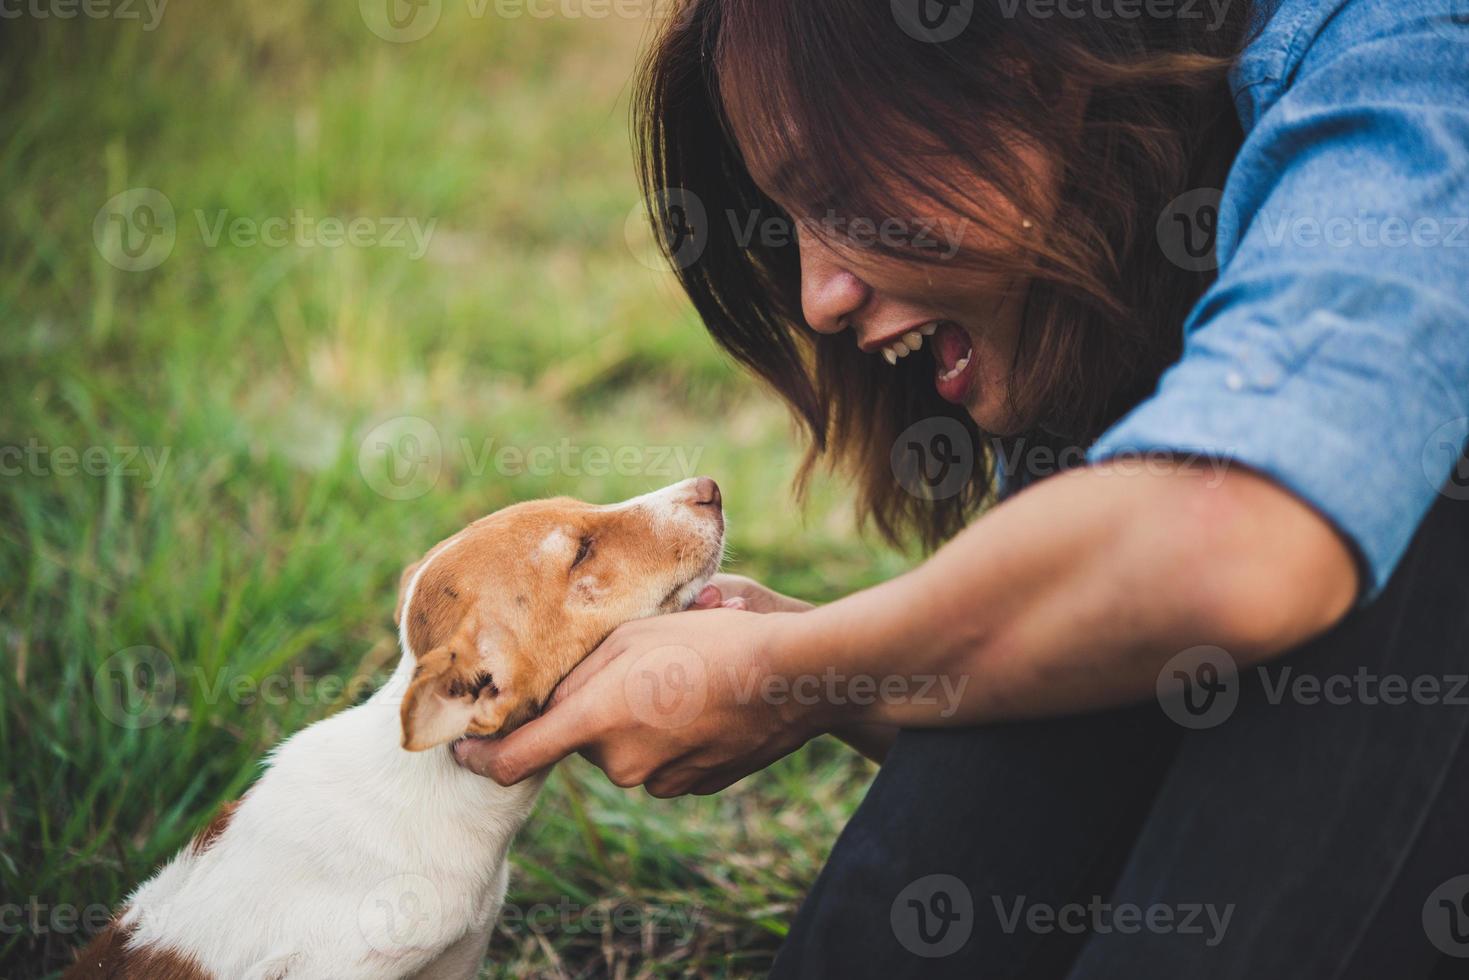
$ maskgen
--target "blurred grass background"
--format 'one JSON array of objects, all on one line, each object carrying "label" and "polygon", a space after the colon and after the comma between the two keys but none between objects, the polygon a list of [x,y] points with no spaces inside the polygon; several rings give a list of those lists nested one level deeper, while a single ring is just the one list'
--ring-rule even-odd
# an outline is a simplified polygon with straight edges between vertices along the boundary
[{"label": "blurred grass background", "polygon": [[[616,15],[629,5],[567,4],[549,18],[487,0],[426,0],[434,29],[410,44],[384,40],[369,29],[374,3],[171,2],[158,20],[140,0],[103,18],[26,15],[6,22],[0,53],[4,233],[0,235],[0,447],[10,448],[0,489],[0,977],[48,976],[68,962],[96,909],[111,907],[255,777],[262,753],[282,736],[346,704],[343,696],[253,700],[221,694],[218,682],[284,676],[380,677],[396,657],[391,621],[397,574],[406,562],[474,517],[516,500],[557,493],[611,501],[687,476],[653,447],[675,447],[724,486],[736,570],[818,602],[899,572],[906,560],[858,539],[841,488],[818,481],[810,508],[797,510],[787,488],[800,446],[783,409],[719,355],[666,274],[638,261],[650,243],[640,221],[627,132],[628,78],[653,21]],[[614,787],[579,759],[559,767],[516,849],[510,902],[536,921],[501,924],[487,976],[749,975],[763,973],[800,898],[871,774],[852,754],[825,739],[715,798],[660,801]],[[369,218],[381,238],[399,218],[429,231],[424,255],[387,245],[257,244],[210,236],[220,219]],[[159,723],[136,728],[110,722],[93,686],[119,651],[141,646],[159,649],[178,673],[178,691]],[[129,188],[157,189],[174,212],[174,247],[157,267],[133,272],[99,209]],[[382,482],[369,433],[437,437],[439,472],[411,500]],[[531,474],[493,463],[499,449],[564,445],[582,454]],[[590,448],[633,450],[637,472],[602,472]],[[99,448],[107,473],[69,472],[65,454]]]}]

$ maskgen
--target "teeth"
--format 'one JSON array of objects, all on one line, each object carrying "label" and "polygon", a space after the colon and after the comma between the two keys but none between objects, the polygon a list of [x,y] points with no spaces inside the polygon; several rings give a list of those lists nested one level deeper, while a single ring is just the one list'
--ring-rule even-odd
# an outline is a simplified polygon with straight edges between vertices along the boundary
[{"label": "teeth", "polygon": [[970,355],[966,354],[948,371],[943,373],[940,377],[941,380],[946,381],[954,379],[966,368],[970,361]]},{"label": "teeth", "polygon": [[925,338],[933,335],[937,328],[937,323],[930,322],[904,334],[882,349],[882,354],[885,360],[891,365],[895,365],[897,360],[921,349]]}]

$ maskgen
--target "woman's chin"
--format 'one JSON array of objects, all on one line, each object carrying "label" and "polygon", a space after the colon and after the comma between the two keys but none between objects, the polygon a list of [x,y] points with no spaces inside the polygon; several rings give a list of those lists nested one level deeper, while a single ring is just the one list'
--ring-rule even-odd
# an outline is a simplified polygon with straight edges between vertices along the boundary
[{"label": "woman's chin", "polygon": [[977,397],[965,404],[966,411],[981,431],[989,435],[1002,437],[1018,434],[1023,427],[1018,419],[1008,410],[1003,397],[997,398],[985,397],[976,391]]}]

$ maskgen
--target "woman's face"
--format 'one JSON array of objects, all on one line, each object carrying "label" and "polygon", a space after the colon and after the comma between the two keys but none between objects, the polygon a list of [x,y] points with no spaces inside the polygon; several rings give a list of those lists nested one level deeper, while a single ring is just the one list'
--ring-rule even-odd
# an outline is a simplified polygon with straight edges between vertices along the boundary
[{"label": "woman's face", "polygon": [[[1044,216],[1027,216],[978,176],[940,164],[937,168],[953,186],[964,188],[964,212],[938,201],[899,198],[911,219],[871,216],[864,228],[886,228],[899,240],[906,236],[928,246],[939,260],[922,264],[905,261],[872,247],[873,234],[858,242],[829,228],[797,222],[803,314],[810,328],[825,335],[848,335],[862,352],[891,364],[900,358],[919,358],[932,365],[931,382],[940,397],[963,407],[982,430],[1001,435],[1016,433],[1026,422],[1014,417],[1009,388],[1029,281],[982,276],[951,261],[959,252],[995,255],[1040,232]],[[778,177],[789,162],[769,159],[764,147],[746,145],[741,136],[743,155],[752,177],[765,194],[792,213],[799,211],[782,199]],[[1037,150],[1017,145],[1015,156],[1045,201],[1053,198],[1054,170]],[[964,216],[982,212],[995,227],[1010,229],[1008,241]],[[846,227],[852,228],[856,216],[848,216]]]},{"label": "woman's face", "polygon": [[[1025,282],[976,281],[972,273],[962,274],[941,264],[917,266],[868,249],[830,242],[804,229],[799,232],[802,308],[809,327],[822,334],[850,333],[852,342],[867,354],[893,364],[900,357],[926,359],[932,365],[931,381],[940,397],[963,407],[982,429],[1003,435],[1017,427],[1009,412],[1008,383],[1017,343]],[[963,228],[962,220],[955,216],[950,228]]]}]

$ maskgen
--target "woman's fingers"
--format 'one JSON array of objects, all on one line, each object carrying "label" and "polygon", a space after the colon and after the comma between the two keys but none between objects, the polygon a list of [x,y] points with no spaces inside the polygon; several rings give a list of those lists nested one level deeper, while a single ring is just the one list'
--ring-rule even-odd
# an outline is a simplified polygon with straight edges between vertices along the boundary
[{"label": "woman's fingers", "polygon": [[504,786],[513,785],[547,768],[581,747],[587,740],[586,718],[573,700],[561,705],[526,724],[503,738],[494,740],[464,739],[454,744],[453,750],[457,763]]},{"label": "woman's fingers", "polygon": [[704,587],[694,601],[690,608],[694,610],[721,608],[743,610],[748,609],[748,602],[743,596],[736,596],[726,599],[718,586],[711,584]]}]

